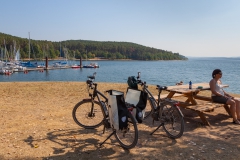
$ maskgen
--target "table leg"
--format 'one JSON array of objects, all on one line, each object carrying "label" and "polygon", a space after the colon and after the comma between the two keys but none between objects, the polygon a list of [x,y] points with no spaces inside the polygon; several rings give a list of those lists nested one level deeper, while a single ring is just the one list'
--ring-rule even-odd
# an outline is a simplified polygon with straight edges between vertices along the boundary
[{"label": "table leg", "polygon": [[193,96],[193,93],[189,93],[187,94],[186,94],[188,98],[185,102],[187,103],[191,103],[192,105],[196,105],[197,103]]},{"label": "table leg", "polygon": [[206,118],[203,112],[198,112],[198,114],[202,121],[204,125],[206,125],[210,126],[210,124]]},{"label": "table leg", "polygon": [[173,96],[176,92],[172,91],[170,92],[169,93],[167,97],[168,98],[172,98]]}]

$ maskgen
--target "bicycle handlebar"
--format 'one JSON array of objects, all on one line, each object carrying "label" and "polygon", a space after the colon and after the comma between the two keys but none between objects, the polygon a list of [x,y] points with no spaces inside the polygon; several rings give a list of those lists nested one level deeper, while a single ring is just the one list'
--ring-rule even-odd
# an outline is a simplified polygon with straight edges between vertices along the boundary
[{"label": "bicycle handlebar", "polygon": [[96,72],[94,72],[93,75],[89,76],[86,77],[90,79],[93,80],[94,80],[96,75]]},{"label": "bicycle handlebar", "polygon": [[96,72],[94,72],[93,75],[89,76],[87,76],[88,80],[85,82],[89,85],[92,85],[94,80],[95,80]]}]

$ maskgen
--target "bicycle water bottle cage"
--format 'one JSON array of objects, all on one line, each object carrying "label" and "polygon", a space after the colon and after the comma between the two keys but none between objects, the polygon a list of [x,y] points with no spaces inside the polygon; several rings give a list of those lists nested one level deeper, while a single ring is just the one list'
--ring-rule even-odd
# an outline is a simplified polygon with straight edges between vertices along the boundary
[{"label": "bicycle water bottle cage", "polygon": [[127,82],[129,87],[133,89],[138,89],[138,82],[135,77],[136,76],[132,76],[128,77],[128,78]]}]

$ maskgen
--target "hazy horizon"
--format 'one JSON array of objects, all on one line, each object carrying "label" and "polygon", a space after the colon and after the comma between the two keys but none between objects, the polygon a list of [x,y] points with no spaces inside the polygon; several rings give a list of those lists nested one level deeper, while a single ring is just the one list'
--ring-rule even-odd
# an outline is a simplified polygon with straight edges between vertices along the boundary
[{"label": "hazy horizon", "polygon": [[230,0],[192,1],[184,0],[180,1],[176,0],[171,1],[159,0],[146,1],[144,0],[124,0],[120,1],[104,0],[99,1],[97,0],[86,1],[82,0],[43,0],[39,1],[23,0],[1,1],[1,12],[5,14],[1,18],[0,32],[11,35],[23,38],[28,38],[28,31],[31,35],[31,39],[38,40],[60,41],[69,40],[115,41],[118,42],[129,42],[137,44],[178,53],[187,57],[236,57],[240,55],[240,48],[238,43],[240,40],[240,21],[238,21],[240,14],[240,1],[236,0]]}]

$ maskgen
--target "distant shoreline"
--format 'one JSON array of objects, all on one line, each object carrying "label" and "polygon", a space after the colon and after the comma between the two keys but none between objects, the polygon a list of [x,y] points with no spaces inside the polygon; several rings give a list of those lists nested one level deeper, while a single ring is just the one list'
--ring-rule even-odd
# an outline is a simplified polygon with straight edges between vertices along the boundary
[{"label": "distant shoreline", "polygon": [[[105,59],[99,58],[95,58],[93,59],[82,59],[82,61],[187,61],[185,60],[141,60],[125,59]],[[48,59],[48,61],[63,61],[66,59],[62,58],[57,58],[53,59]],[[74,60],[75,61],[80,61],[80,59],[68,59],[68,61]],[[45,61],[45,59],[37,59],[39,60],[35,60],[38,61]],[[22,60],[24,61],[29,61],[29,59],[27,58],[25,59]],[[30,59],[30,61],[35,61],[34,59]]]},{"label": "distant shoreline", "polygon": [[[93,59],[82,59],[82,61],[109,61],[116,60],[120,60],[123,61],[121,60],[128,61],[135,61],[131,59],[107,59],[99,58],[95,58]],[[49,61],[54,60],[66,60],[63,58],[56,58],[52,59],[50,58],[48,59]],[[23,59],[23,61],[29,61],[29,58],[25,58],[27,59]],[[80,62],[80,59],[67,59],[70,60],[79,60]],[[30,61],[34,61],[34,59],[30,59]],[[40,60],[45,60],[46,59],[42,59]],[[39,60],[41,59],[37,59]]]}]

